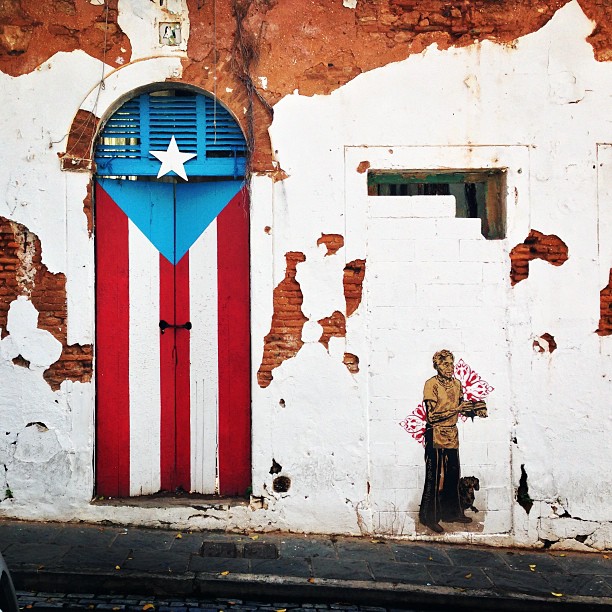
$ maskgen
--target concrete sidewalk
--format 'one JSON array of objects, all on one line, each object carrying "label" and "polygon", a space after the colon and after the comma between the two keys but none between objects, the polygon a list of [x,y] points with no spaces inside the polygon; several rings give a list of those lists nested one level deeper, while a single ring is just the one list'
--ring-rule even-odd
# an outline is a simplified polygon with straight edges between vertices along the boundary
[{"label": "concrete sidewalk", "polygon": [[372,606],[494,610],[601,610],[612,605],[612,560],[605,554],[518,550],[339,536],[330,537],[289,534],[233,534],[221,532],[179,532],[154,529],[78,524],[36,523],[0,519],[0,547],[18,590],[72,593],[108,593],[171,596],[233,597],[293,601],[339,601]]}]

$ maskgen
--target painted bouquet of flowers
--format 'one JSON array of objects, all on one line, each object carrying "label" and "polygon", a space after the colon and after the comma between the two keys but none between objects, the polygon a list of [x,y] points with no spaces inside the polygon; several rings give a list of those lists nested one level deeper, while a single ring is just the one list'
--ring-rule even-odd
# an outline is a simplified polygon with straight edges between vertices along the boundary
[{"label": "painted bouquet of flowers", "polygon": [[[473,418],[474,416],[487,417],[486,407],[483,401],[485,397],[491,393],[494,389],[491,385],[481,378],[480,375],[461,359],[455,365],[455,376],[461,382],[463,393],[464,403],[471,403],[470,408],[461,411],[460,418],[464,421],[469,417]],[[415,440],[424,446],[424,437],[426,422],[426,410],[421,402],[408,416],[398,424],[415,439]]]}]

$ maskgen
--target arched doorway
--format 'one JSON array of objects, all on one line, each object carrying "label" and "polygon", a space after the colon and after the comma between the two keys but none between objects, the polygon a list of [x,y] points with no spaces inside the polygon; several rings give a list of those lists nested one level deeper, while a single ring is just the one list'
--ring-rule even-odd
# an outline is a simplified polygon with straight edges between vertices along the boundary
[{"label": "arched doorway", "polygon": [[95,224],[96,252],[96,494],[106,496],[136,496],[170,490],[229,495],[244,494],[250,483],[250,417],[249,238],[248,196],[244,184],[246,145],[241,129],[227,110],[210,97],[182,88],[140,94],[124,103],[106,122],[96,145]]}]

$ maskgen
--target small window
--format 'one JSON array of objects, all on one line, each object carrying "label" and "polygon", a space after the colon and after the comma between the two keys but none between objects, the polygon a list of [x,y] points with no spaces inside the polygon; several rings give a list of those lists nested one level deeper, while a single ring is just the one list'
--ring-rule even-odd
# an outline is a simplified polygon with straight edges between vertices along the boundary
[{"label": "small window", "polygon": [[481,170],[456,170],[442,171],[422,170],[406,171],[368,170],[368,195],[373,196],[390,196],[453,195],[456,200],[456,218],[480,218],[482,225],[481,232],[486,239],[505,239],[506,229],[506,218],[505,197],[506,173],[505,169],[483,169]]}]

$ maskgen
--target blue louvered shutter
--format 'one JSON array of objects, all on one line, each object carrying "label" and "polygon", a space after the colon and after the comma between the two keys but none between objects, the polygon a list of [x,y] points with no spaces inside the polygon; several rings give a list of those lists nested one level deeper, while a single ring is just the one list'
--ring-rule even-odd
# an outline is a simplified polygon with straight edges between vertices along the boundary
[{"label": "blue louvered shutter", "polygon": [[185,163],[186,175],[207,177],[224,176],[236,178],[244,175],[245,167],[246,144],[241,129],[228,111],[212,99],[204,95],[180,91],[175,95],[143,94],[126,102],[109,119],[100,135],[95,153],[98,176],[156,176],[161,163],[149,151],[166,150],[173,134],[181,152],[196,153],[196,157]]}]

